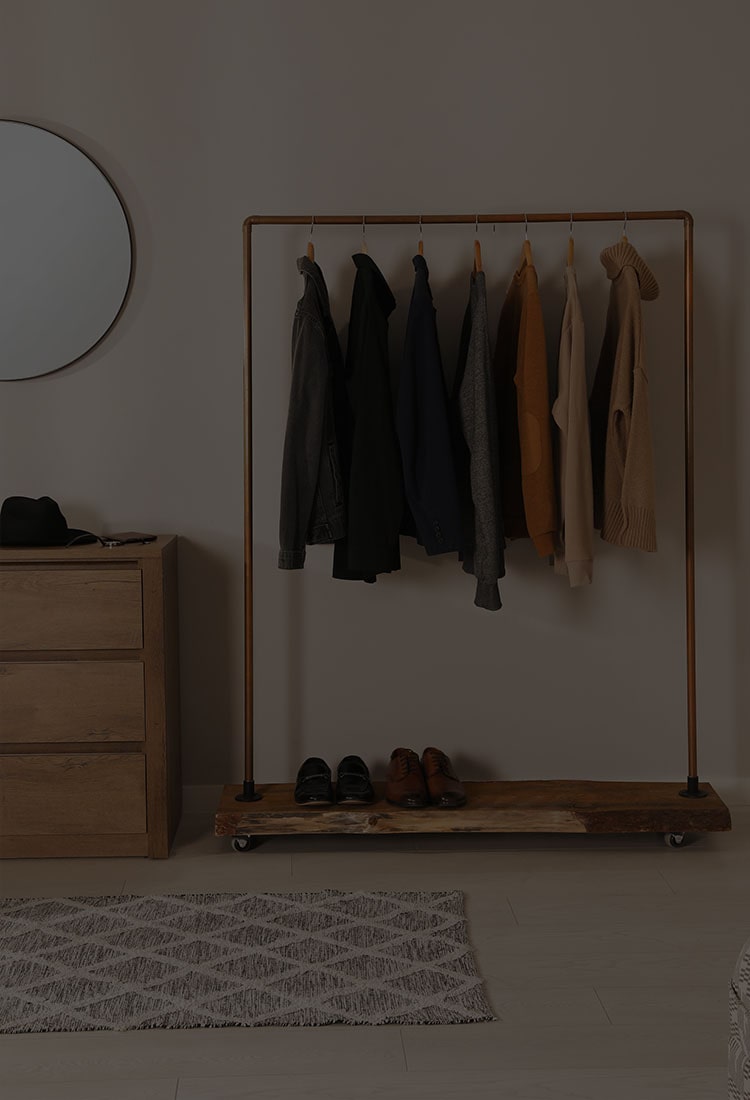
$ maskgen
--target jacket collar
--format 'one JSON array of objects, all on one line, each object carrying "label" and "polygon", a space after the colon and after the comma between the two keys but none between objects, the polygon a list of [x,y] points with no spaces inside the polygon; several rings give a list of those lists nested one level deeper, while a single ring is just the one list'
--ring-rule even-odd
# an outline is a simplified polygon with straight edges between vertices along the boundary
[{"label": "jacket collar", "polygon": [[417,254],[412,259],[415,272],[415,286],[419,281],[424,285],[431,300],[432,298],[431,289],[429,283],[429,270],[423,255]]},{"label": "jacket collar", "polygon": [[383,311],[388,315],[395,309],[396,304],[395,299],[381,271],[367,253],[358,252],[351,255],[359,274],[369,276],[376,295]]},{"label": "jacket collar", "polygon": [[625,267],[632,267],[635,271],[639,283],[641,300],[655,300],[659,293],[659,287],[655,277],[645,262],[630,243],[624,239],[617,243],[607,248],[602,251],[600,258],[608,277],[612,280],[616,279]]},{"label": "jacket collar", "polygon": [[328,292],[324,277],[321,269],[317,263],[310,260],[307,256],[303,256],[297,259],[297,266],[300,273],[313,285],[318,296],[322,307],[326,313],[330,313],[330,308]]},{"label": "jacket collar", "polygon": [[429,277],[429,271],[424,256],[419,254],[414,255],[412,260],[415,271],[415,273],[422,273],[425,277]]}]

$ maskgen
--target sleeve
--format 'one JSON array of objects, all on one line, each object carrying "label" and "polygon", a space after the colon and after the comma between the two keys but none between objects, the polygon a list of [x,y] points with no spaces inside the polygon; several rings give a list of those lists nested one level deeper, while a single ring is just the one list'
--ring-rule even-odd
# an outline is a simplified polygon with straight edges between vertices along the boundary
[{"label": "sleeve", "polygon": [[306,552],[305,547],[317,486],[324,429],[325,405],[328,382],[324,332],[314,319],[304,314],[295,326],[292,355],[292,378],[282,466],[280,524],[280,549],[278,563],[280,569],[298,569],[304,566]]},{"label": "sleeve", "polygon": [[519,429],[524,507],[528,531],[540,556],[554,554],[554,539],[557,528],[557,509],[554,476],[546,349],[543,317],[538,292],[529,292],[523,311],[519,335],[519,359],[521,363],[522,391],[519,395]]},{"label": "sleeve", "polygon": [[593,485],[585,367],[584,330],[582,317],[575,317],[572,331],[572,368],[570,382],[570,429],[567,443],[565,497],[565,555],[570,583],[574,587],[590,583],[593,575]]}]

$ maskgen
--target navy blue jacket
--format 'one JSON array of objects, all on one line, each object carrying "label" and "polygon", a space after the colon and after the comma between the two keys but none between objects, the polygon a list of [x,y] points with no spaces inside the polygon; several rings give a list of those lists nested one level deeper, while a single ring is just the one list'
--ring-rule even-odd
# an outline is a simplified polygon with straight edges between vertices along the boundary
[{"label": "navy blue jacket", "polygon": [[417,254],[413,259],[415,278],[407,323],[397,409],[397,424],[403,467],[405,491],[409,509],[402,526],[402,533],[414,535],[429,555],[460,551],[462,546],[462,521],[451,435],[446,389],[437,332],[436,315],[429,283],[429,271],[423,256]]}]

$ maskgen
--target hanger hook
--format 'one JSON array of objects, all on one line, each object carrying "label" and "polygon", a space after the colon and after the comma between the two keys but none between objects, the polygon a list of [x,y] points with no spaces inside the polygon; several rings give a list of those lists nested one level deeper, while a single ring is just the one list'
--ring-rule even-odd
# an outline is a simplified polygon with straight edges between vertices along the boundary
[{"label": "hanger hook", "polygon": [[475,236],[478,236],[478,214],[479,213],[475,214]]},{"label": "hanger hook", "polygon": [[422,216],[420,213],[419,218],[419,237],[421,238],[423,237]]},{"label": "hanger hook", "polygon": [[314,215],[311,216],[310,233],[310,238],[312,239],[315,221],[314,219]]},{"label": "hanger hook", "polygon": [[623,237],[627,236],[626,235],[627,231],[628,218],[627,211],[623,211],[624,215],[624,220],[622,232]]},{"label": "hanger hook", "polygon": [[366,221],[365,216],[363,213],[362,220],[362,235],[364,239],[366,232]]},{"label": "hanger hook", "polygon": [[525,240],[529,241],[528,240],[528,220],[527,215],[528,214],[524,213],[525,235]]},{"label": "hanger hook", "polygon": [[572,238],[573,236],[573,214],[571,211],[570,215],[569,232],[570,237]]}]

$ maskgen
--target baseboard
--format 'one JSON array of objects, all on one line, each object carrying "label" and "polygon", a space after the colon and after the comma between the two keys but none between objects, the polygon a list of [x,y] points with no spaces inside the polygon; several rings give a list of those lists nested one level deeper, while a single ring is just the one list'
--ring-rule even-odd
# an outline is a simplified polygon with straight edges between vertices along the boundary
[{"label": "baseboard", "polygon": [[744,806],[750,805],[750,779],[735,777],[706,776],[707,780],[729,808]]},{"label": "baseboard", "polygon": [[211,784],[209,785],[188,785],[183,787],[183,815],[193,814],[214,813],[218,807],[224,784]]}]

